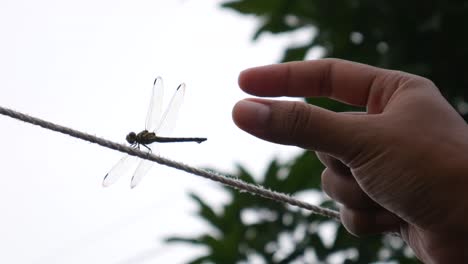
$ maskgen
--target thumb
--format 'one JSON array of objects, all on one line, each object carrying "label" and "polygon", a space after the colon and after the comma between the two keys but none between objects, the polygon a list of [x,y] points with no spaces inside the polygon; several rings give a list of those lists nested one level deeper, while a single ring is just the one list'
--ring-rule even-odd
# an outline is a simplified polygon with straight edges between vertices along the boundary
[{"label": "thumb", "polygon": [[251,134],[262,139],[281,144],[292,145],[311,150],[328,153],[336,157],[345,161],[354,156],[362,144],[361,136],[363,119],[364,115],[354,115],[337,113],[301,102],[255,99],[247,99],[238,102],[233,109],[233,119],[238,127]]}]

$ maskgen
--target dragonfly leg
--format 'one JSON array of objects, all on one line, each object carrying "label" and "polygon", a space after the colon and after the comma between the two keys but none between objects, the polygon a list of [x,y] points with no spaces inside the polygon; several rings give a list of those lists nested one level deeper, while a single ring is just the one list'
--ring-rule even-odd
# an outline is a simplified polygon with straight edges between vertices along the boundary
[{"label": "dragonfly leg", "polygon": [[148,149],[149,153],[153,152],[152,151],[151,148],[150,148],[144,144],[141,144],[142,146]]}]

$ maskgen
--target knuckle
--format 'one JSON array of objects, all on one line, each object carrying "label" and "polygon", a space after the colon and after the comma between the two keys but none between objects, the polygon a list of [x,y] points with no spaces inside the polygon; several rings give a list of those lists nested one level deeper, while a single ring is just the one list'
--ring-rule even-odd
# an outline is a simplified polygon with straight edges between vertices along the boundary
[{"label": "knuckle", "polygon": [[414,86],[434,86],[435,88],[435,84],[430,80],[424,77],[401,71],[395,70],[389,70],[387,76],[389,80],[390,78],[390,82],[395,84],[399,87],[404,87],[406,88]]},{"label": "knuckle", "polygon": [[329,197],[333,198],[330,188],[329,179],[329,169],[325,168],[322,173],[321,176],[321,187],[322,189]]},{"label": "knuckle", "polygon": [[328,167],[329,155],[328,155],[323,152],[316,151],[316,156],[321,163],[325,166]]},{"label": "knuckle", "polygon": [[309,110],[310,110],[308,105],[302,102],[291,102],[288,108],[285,112],[285,117],[283,118],[282,125],[281,129],[284,129],[287,137],[292,139],[295,138],[300,138],[305,134],[305,129],[308,125],[310,121],[310,115]]}]

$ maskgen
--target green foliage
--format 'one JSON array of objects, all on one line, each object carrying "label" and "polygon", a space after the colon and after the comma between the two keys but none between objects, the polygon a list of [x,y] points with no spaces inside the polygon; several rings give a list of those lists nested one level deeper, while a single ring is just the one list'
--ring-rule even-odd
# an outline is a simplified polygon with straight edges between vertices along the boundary
[{"label": "green foliage", "polygon": [[[314,37],[307,42],[296,44],[285,49],[282,61],[303,60],[312,48],[320,47],[324,49],[326,57],[335,57],[417,74],[432,80],[452,104],[466,102],[468,98],[468,13],[468,0],[403,1],[359,0],[238,0],[224,2],[221,7],[233,10],[241,14],[255,16],[260,24],[253,36],[254,41],[264,33],[283,34],[301,29],[310,30]],[[194,193],[190,195],[198,205],[200,217],[212,227],[213,232],[193,238],[172,237],[167,241],[188,243],[208,248],[208,254],[196,259],[190,263],[229,263],[248,262],[254,254],[268,263],[304,263],[304,257],[313,252],[317,263],[327,263],[335,256],[342,256],[342,263],[369,263],[377,261],[393,261],[399,263],[419,263],[405,252],[406,248],[399,238],[388,236],[376,236],[358,239],[348,234],[343,227],[331,220],[261,198],[225,188],[231,199],[220,212],[216,212],[211,206]],[[323,167],[315,156],[307,151],[285,165],[273,160],[261,180],[257,180],[239,165],[237,176],[245,181],[263,185],[274,190],[291,194],[313,193],[322,197],[322,206],[335,207],[334,203],[326,199],[320,191],[320,175]],[[334,101],[322,98],[314,98],[307,102],[335,111],[349,111],[362,110]],[[336,230],[328,234],[328,239],[318,231],[327,229]],[[461,113],[467,121],[468,113]],[[247,215],[254,216],[249,222]]]}]

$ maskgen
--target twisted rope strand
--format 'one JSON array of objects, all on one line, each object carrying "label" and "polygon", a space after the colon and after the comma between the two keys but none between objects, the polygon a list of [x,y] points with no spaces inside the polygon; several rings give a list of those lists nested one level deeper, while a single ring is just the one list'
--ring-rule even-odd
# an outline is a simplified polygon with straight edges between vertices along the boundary
[{"label": "twisted rope strand", "polygon": [[307,203],[294,198],[286,194],[273,191],[260,186],[247,183],[242,180],[201,169],[194,168],[185,164],[158,156],[121,144],[117,143],[92,135],[37,118],[6,108],[0,106],[0,114],[48,129],[58,132],[96,144],[134,156],[151,161],[180,170],[199,176],[224,184],[242,191],[246,191],[254,195],[258,195],[275,201],[284,203],[301,208],[306,209],[316,214],[328,217],[340,221],[339,213],[336,211]]}]

